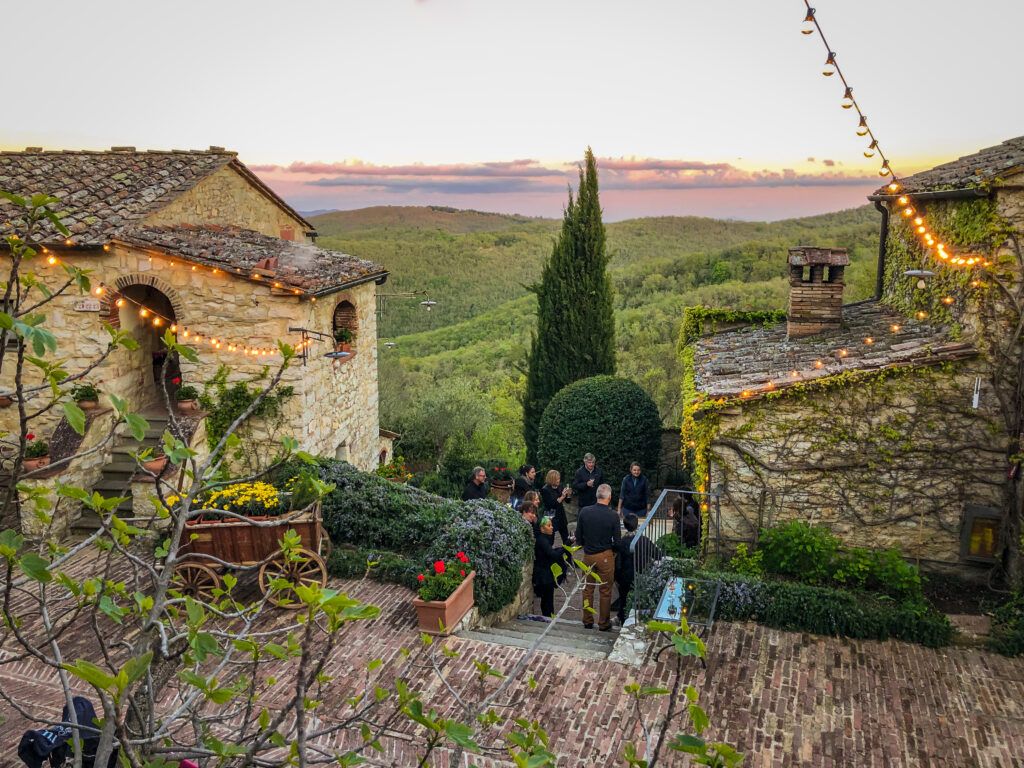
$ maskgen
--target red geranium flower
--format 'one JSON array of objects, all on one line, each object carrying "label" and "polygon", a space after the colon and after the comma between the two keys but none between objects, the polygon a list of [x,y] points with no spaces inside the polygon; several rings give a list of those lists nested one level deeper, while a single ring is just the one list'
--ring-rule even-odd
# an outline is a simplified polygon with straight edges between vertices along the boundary
[{"label": "red geranium flower", "polygon": [[460,570],[460,575],[463,577],[465,577],[466,573],[465,570]]},{"label": "red geranium flower", "polygon": [[425,575],[421,573],[421,574],[418,575],[418,581],[421,582],[425,581]]},{"label": "red geranium flower", "polygon": [[445,564],[443,560],[439,560],[434,562],[433,566],[436,574],[441,574],[445,572]]},{"label": "red geranium flower", "polygon": [[181,377],[175,377],[171,379],[172,384],[177,385],[181,384],[182,380]]},{"label": "red geranium flower", "polygon": [[36,436],[32,433],[27,433],[26,436],[26,440],[33,440],[35,437]]},{"label": "red geranium flower", "polygon": [[468,563],[468,558],[463,550],[457,553],[456,557],[460,562],[464,563]]}]

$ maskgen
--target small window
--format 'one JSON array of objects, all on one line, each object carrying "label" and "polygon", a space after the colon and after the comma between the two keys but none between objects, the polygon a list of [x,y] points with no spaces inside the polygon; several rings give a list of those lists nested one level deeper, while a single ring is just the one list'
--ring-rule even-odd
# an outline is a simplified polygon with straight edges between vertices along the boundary
[{"label": "small window", "polygon": [[348,301],[341,301],[336,307],[333,317],[333,334],[336,344],[336,350],[347,352],[350,356],[355,354],[356,348],[356,338],[358,334],[358,320],[356,306]]},{"label": "small window", "polygon": [[350,458],[349,448],[346,442],[342,442],[337,447],[335,451],[335,458],[336,460],[348,462]]},{"label": "small window", "polygon": [[997,558],[1002,515],[998,509],[969,505],[965,509],[964,525],[961,537],[961,557],[966,560],[978,562],[994,562]]}]

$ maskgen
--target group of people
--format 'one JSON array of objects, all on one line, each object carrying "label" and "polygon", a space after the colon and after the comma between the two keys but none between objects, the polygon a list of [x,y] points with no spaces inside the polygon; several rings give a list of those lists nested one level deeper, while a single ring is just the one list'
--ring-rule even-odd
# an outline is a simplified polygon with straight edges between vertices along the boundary
[{"label": "group of people", "polygon": [[[635,548],[631,546],[639,526],[639,519],[646,516],[650,508],[648,482],[639,464],[634,463],[621,485],[617,510],[611,508],[612,491],[592,454],[587,452],[570,485],[563,485],[558,470],[549,470],[539,491],[534,487],[537,471],[532,465],[524,465],[515,481],[510,502],[531,526],[535,536],[533,583],[535,593],[540,599],[542,617],[554,616],[554,592],[573,563],[564,549],[565,545],[578,545],[581,549],[575,555],[592,573],[584,589],[584,606],[594,606],[595,588],[599,594],[599,607],[595,610],[584,609],[583,625],[592,629],[596,618],[598,628],[603,631],[611,630],[612,585],[618,585],[618,617],[620,624],[624,622],[628,596],[635,576],[634,549],[640,551],[644,561],[661,557],[655,545],[643,535]],[[575,496],[580,511],[574,535],[570,534],[565,504]],[[555,546],[554,532],[559,534],[561,546]]]}]

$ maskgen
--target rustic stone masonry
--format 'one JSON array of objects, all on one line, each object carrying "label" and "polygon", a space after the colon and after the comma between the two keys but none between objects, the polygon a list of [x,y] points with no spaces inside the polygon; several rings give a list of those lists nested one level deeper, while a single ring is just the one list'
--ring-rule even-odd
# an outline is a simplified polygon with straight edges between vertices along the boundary
[{"label": "rustic stone masonry", "polygon": [[801,246],[789,250],[790,280],[790,290],[787,331],[790,338],[798,338],[840,328],[842,324],[842,304],[845,266],[850,264],[846,249],[835,249]]}]

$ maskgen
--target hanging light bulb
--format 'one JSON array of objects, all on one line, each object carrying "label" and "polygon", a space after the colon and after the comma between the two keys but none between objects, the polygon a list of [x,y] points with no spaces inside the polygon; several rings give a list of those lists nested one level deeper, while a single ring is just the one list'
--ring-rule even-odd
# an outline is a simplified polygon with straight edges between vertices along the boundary
[{"label": "hanging light bulb", "polygon": [[858,126],[855,133],[859,136],[863,136],[868,134],[869,130],[867,122],[866,116],[862,115],[861,114]]},{"label": "hanging light bulb", "polygon": [[920,217],[916,217],[914,220],[914,224],[919,226],[923,224],[923,219]]},{"label": "hanging light bulb", "polygon": [[101,286],[97,286],[93,291],[96,296],[100,296],[104,293],[104,288]]},{"label": "hanging light bulb", "polygon": [[47,258],[47,263],[52,266],[56,264],[57,264],[58,259],[54,256],[52,255]]},{"label": "hanging light bulb", "polygon": [[891,169],[887,161],[885,161],[879,171],[879,176],[888,176],[892,174]]},{"label": "hanging light bulb", "polygon": [[909,217],[913,215],[914,211],[913,207],[908,207],[903,209],[903,214],[905,217]]},{"label": "hanging light bulb", "polygon": [[898,198],[898,203],[901,205],[907,205],[909,201],[907,197],[906,196],[902,196]]},{"label": "hanging light bulb", "polygon": [[888,189],[891,193],[895,193],[900,189],[900,185],[894,181],[888,185]]},{"label": "hanging light bulb", "polygon": [[155,327],[159,327],[162,325],[162,321],[160,317],[155,317],[153,320],[153,326]]},{"label": "hanging light bulb", "polygon": [[867,158],[873,157],[878,144],[876,140],[872,140],[868,146],[863,152],[864,156]]},{"label": "hanging light bulb", "polygon": [[177,332],[177,328],[176,324],[172,324],[169,329],[172,333],[176,333]]},{"label": "hanging light bulb", "polygon": [[835,53],[830,51],[822,70],[822,74],[827,77],[831,77],[836,71],[835,62]]},{"label": "hanging light bulb", "polygon": [[815,8],[809,8],[801,26],[801,33],[805,35],[813,34],[815,30],[814,18]]},{"label": "hanging light bulb", "polygon": [[852,93],[852,87],[846,87],[843,99],[841,101],[840,106],[844,109],[849,109],[853,107],[854,103]]},{"label": "hanging light bulb", "polygon": [[140,317],[145,318],[149,316],[149,310],[144,307],[140,309],[139,314]]},{"label": "hanging light bulb", "polygon": [[120,307],[124,306],[125,302],[124,298],[119,298],[115,301],[115,305],[120,308]]}]

